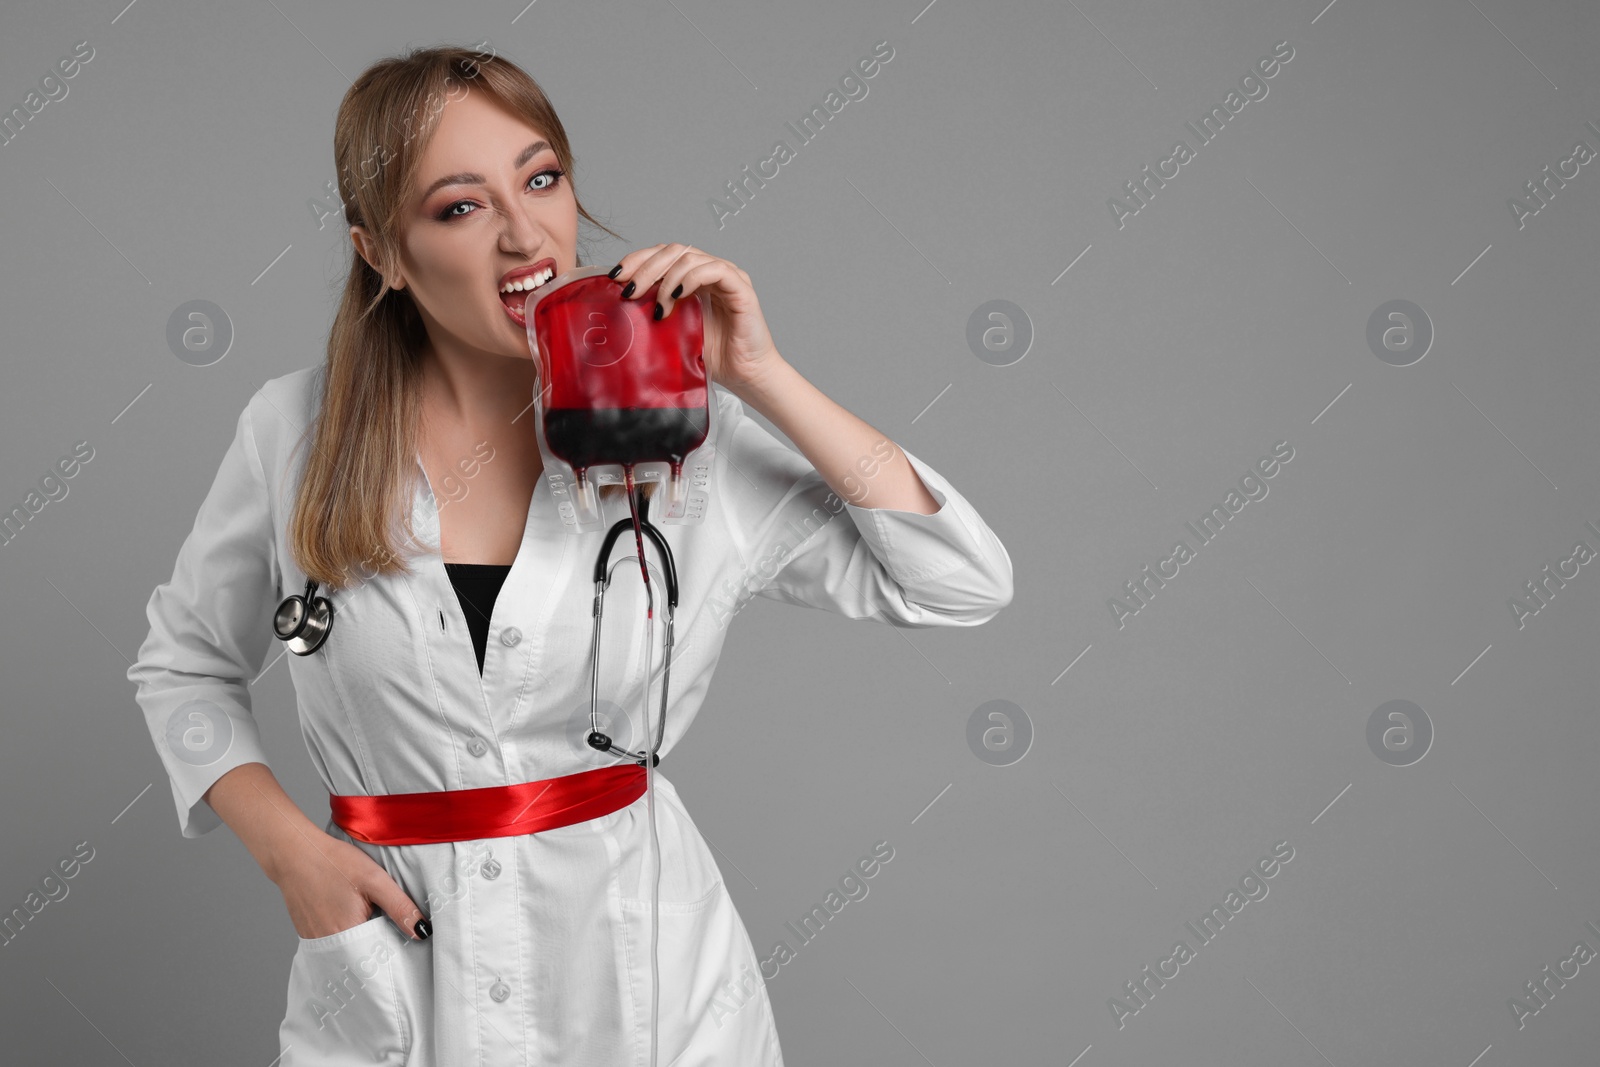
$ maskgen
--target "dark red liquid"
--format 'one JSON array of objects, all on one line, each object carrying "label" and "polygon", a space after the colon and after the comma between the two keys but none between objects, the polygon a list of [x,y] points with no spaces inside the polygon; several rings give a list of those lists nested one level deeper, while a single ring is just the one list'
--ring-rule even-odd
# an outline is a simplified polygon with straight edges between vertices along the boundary
[{"label": "dark red liquid", "polygon": [[545,437],[551,450],[576,470],[609,463],[625,465],[654,461],[678,463],[704,441],[709,429],[708,412],[703,408],[551,408],[543,412]]}]

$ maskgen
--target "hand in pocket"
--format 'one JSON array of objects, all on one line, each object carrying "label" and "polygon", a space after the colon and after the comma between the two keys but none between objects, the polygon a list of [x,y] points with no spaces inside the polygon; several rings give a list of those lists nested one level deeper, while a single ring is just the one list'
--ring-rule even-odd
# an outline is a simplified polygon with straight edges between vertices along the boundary
[{"label": "hand in pocket", "polygon": [[431,934],[431,926],[419,907],[388,873],[359,848],[320,831],[280,859],[274,879],[284,897],[286,908],[298,935],[305,940],[326,937],[354,927],[374,917],[374,906],[389,917],[410,940],[423,940]]}]

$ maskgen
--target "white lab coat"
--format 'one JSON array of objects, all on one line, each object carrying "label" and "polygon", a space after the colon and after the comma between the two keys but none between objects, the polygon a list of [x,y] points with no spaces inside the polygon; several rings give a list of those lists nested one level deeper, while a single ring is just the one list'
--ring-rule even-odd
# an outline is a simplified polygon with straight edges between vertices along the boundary
[{"label": "white lab coat", "polygon": [[[202,794],[231,767],[266,760],[246,684],[272,659],[291,672],[306,749],[329,793],[362,795],[467,789],[554,777],[617,761],[587,747],[594,558],[603,534],[565,528],[542,476],[531,501],[520,549],[494,605],[481,679],[462,608],[436,551],[411,557],[415,576],[374,578],[331,596],[336,616],[329,640],[312,656],[287,655],[270,628],[278,600],[306,585],[287,549],[286,526],[309,438],[290,454],[314,416],[321,366],[272,379],[249,400],[169,581],[156,588],[147,606],[150,632],[128,674],[169,777],[182,835],[195,838],[221,824]],[[426,1066],[535,1064],[547,1067],[649,1065],[651,845],[646,796],[611,815],[533,835],[409,846],[357,845],[382,866],[432,919],[433,937],[414,943],[383,914],[340,933],[298,941],[280,1033],[283,1067],[377,1063]],[[668,712],[654,794],[659,846],[659,1067],[782,1065],[779,1042],[756,954],[711,853],[663,770],[702,704],[730,621],[751,594],[907,627],[974,626],[991,619],[1013,596],[1010,556],[972,506],[938,472],[905,453],[941,508],[931,515],[842,504],[804,457],[748,416],[738,398],[717,386],[712,507],[700,525],[658,524],[674,550],[680,587]],[[643,747],[644,586],[636,564],[618,566],[605,601],[600,697],[632,718],[631,734],[614,716],[608,731],[635,751]],[[419,538],[438,544],[437,499],[419,460],[411,515]],[[650,729],[658,713],[664,623],[658,605],[652,659]],[[636,549],[627,534],[611,558],[627,559]],[[350,842],[329,817],[325,830]]]}]

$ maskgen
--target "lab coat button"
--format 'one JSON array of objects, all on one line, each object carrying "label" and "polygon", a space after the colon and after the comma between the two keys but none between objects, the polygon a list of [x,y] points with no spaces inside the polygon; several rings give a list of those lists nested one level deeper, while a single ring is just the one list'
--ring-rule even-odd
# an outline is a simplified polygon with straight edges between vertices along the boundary
[{"label": "lab coat button", "polygon": [[490,996],[497,1003],[503,1002],[510,996],[510,987],[501,980],[497,978],[490,990]]},{"label": "lab coat button", "polygon": [[509,647],[514,647],[519,643],[522,637],[521,631],[515,627],[508,627],[503,630],[500,638],[503,644]]}]

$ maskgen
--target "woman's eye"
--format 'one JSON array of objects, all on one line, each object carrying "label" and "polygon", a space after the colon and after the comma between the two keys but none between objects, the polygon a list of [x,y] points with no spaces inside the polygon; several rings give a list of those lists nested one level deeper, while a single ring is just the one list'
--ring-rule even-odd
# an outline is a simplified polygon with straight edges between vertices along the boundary
[{"label": "woman's eye", "polygon": [[[543,177],[549,177],[548,183],[543,185],[535,186],[535,191],[548,191],[556,187],[564,174],[564,170],[557,168],[547,168],[532,175],[529,181],[530,185],[537,180]],[[441,220],[458,217],[462,217],[471,211],[457,211],[458,207],[470,209],[474,207],[471,201],[464,200],[455,202],[445,207],[437,217]]]},{"label": "woman's eye", "polygon": [[541,177],[549,176],[550,180],[549,184],[538,187],[541,191],[550,189],[555,187],[564,173],[560,168],[548,168],[534,174],[530,179],[530,183]]}]

